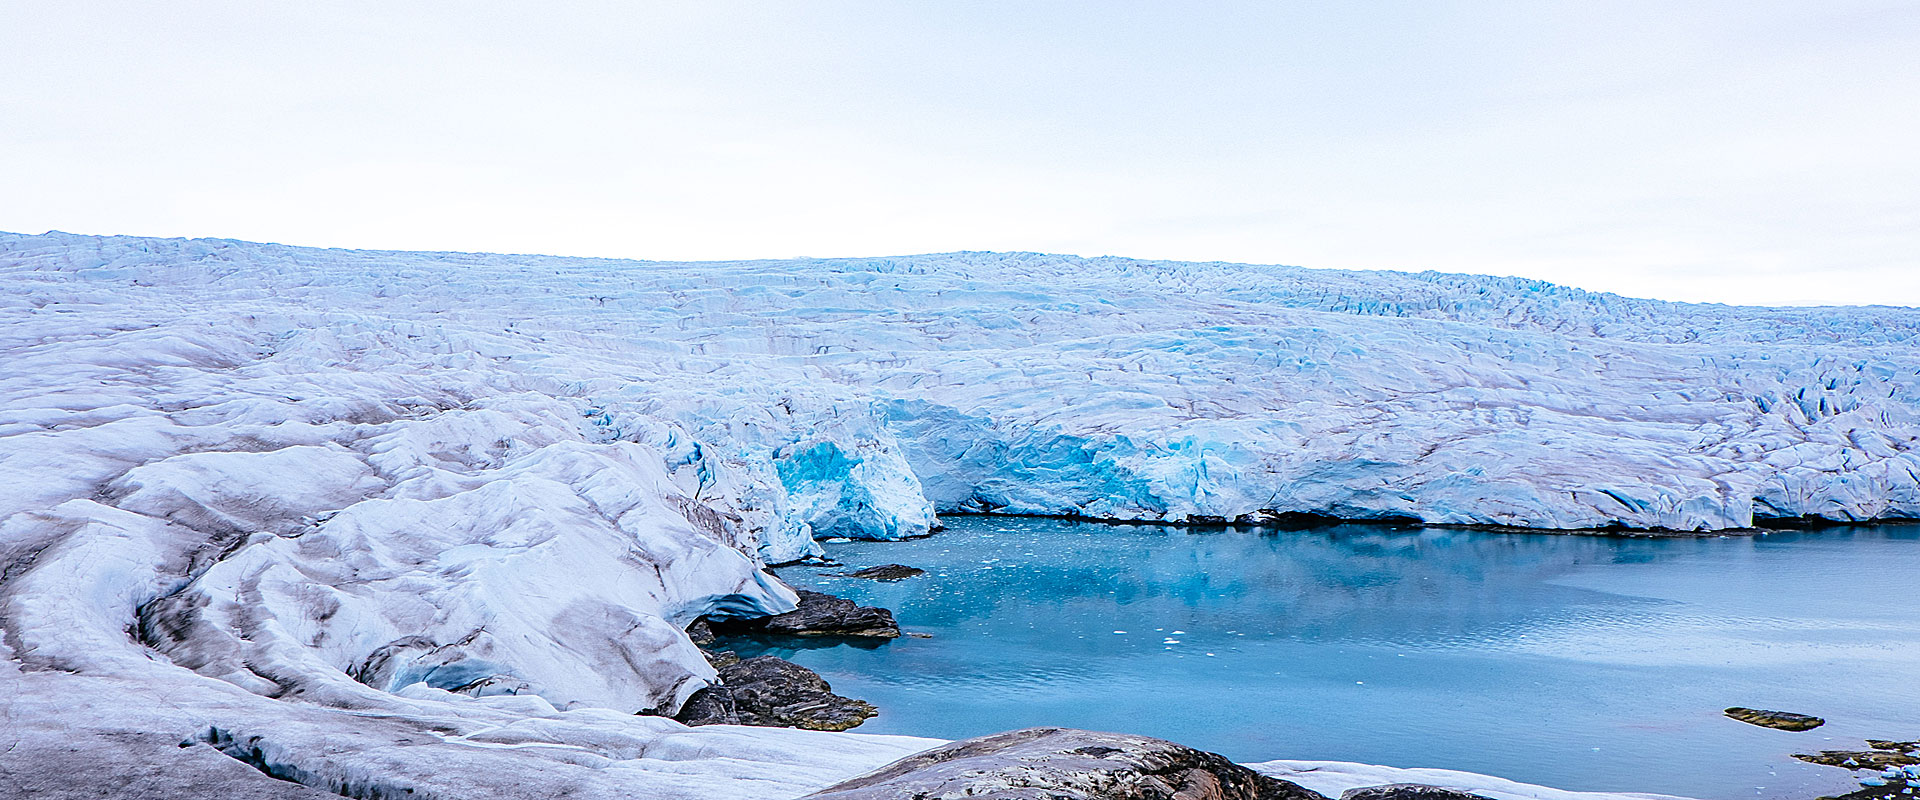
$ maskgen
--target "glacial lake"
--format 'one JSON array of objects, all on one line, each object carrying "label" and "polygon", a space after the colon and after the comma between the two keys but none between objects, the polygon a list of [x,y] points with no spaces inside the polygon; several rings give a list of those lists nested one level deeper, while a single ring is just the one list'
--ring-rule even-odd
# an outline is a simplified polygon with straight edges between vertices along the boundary
[{"label": "glacial lake", "polygon": [[[932,635],[868,647],[787,640],[731,643],[745,655],[779,654],[820,672],[839,693],[875,703],[882,713],[857,731],[960,738],[1027,726],[1057,725],[1147,734],[1226,754],[1236,760],[1319,759],[1466,770],[1568,789],[1660,792],[1703,798],[1813,798],[1854,788],[1852,773],[1791,760],[1790,752],[1862,747],[1861,738],[1920,739],[1920,526],[1855,527],[1743,537],[1664,539],[1522,534],[1357,525],[1275,532],[1094,524],[1045,519],[952,517],[937,536],[907,542],[837,542],[826,547],[843,568],[799,566],[778,570],[790,582],[892,609],[905,630]],[[1725,719],[1720,710],[1737,705],[1813,714],[1828,719],[1826,727],[1794,734]],[[929,574],[892,584],[827,575],[888,562],[921,567]]]}]

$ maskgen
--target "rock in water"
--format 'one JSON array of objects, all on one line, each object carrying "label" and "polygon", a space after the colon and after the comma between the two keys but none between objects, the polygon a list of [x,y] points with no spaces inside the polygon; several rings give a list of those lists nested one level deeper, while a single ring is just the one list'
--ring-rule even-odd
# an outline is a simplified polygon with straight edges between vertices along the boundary
[{"label": "rock in water", "polygon": [[1341,794],[1340,800],[1490,800],[1483,796],[1459,790],[1423,784],[1402,783],[1358,788],[1347,790]]},{"label": "rock in water", "polygon": [[1793,754],[1793,758],[1810,763],[1860,770],[1868,769],[1879,770],[1891,767],[1902,767],[1910,765],[1920,765],[1920,758],[1897,751],[1876,749],[1864,751],[1830,750],[1822,751],[1817,754]]},{"label": "rock in water", "polygon": [[1755,725],[1790,731],[1805,731],[1824,725],[1824,720],[1817,717],[1792,713],[1737,707],[1732,707],[1724,710],[1725,715],[1733,719]]},{"label": "rock in water", "polygon": [[743,619],[716,619],[710,621],[714,632],[721,634],[763,634],[805,636],[829,636],[859,638],[898,638],[900,632],[891,612],[886,609],[862,606],[843,598],[798,588],[798,607],[792,612],[766,617]]},{"label": "rock in water", "polygon": [[1860,779],[1861,788],[1835,798],[1824,797],[1819,800],[1908,800],[1914,796],[1914,787],[1920,784],[1920,741],[1905,741],[1866,739],[1869,751],[1823,751],[1817,754],[1793,754],[1794,758],[1807,762],[1856,770],[1878,770],[1880,774]]},{"label": "rock in water", "polygon": [[896,564],[886,564],[844,573],[834,573],[831,577],[839,577],[858,578],[889,582],[902,580],[925,574],[924,570],[918,568]]},{"label": "rock in water", "polygon": [[701,689],[690,698],[676,718],[687,725],[734,724],[841,731],[856,727],[878,712],[870,703],[833,694],[830,685],[815,672],[778,657],[762,656],[719,667],[720,684]]},{"label": "rock in water", "polygon": [[1324,796],[1290,782],[1266,776],[1214,754],[1143,736],[1057,728],[1033,728],[960,741],[904,758],[869,774],[830,787],[807,797],[825,800],[883,800],[960,797],[1007,800],[1325,800]]}]

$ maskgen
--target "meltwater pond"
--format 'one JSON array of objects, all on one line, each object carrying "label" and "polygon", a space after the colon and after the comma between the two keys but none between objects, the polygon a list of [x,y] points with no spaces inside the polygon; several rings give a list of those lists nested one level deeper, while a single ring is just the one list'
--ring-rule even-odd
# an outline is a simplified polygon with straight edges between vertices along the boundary
[{"label": "meltwater pond", "polygon": [[[1862,737],[1920,739],[1920,527],[1894,526],[1723,538],[1650,539],[1348,526],[1278,533],[1094,524],[1041,519],[955,517],[943,533],[917,541],[829,543],[828,554],[852,569],[892,562],[921,567],[929,574],[892,584],[827,576],[842,568],[790,567],[779,571],[790,582],[893,609],[905,630],[930,634],[869,648],[793,642],[735,642],[735,650],[783,655],[822,673],[841,694],[869,700],[883,711],[859,731],[959,738],[1038,724],[1151,734],[1246,760],[1319,759],[1469,770],[1570,789],[1663,792],[1703,798],[1816,797],[1852,787],[1849,772],[1792,761],[1789,752],[1860,747]],[[1737,704],[1827,717],[1827,726],[1802,734],[1759,728],[1724,718],[1720,709]]]}]

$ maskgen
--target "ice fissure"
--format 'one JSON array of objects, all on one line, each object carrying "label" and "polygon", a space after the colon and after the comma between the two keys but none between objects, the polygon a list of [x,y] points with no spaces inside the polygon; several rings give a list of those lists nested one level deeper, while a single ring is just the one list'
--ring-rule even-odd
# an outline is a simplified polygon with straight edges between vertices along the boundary
[{"label": "ice fissure", "polygon": [[331,770],[303,767],[298,764],[299,755],[259,735],[240,734],[215,726],[180,744],[183,748],[203,744],[272,778],[312,787],[355,800],[436,800],[437,795],[418,791],[415,787],[387,781],[375,776],[344,774]]}]

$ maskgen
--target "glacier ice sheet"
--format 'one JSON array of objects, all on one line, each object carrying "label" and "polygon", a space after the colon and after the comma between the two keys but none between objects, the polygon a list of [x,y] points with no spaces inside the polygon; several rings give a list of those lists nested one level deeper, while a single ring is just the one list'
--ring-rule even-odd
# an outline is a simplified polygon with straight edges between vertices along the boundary
[{"label": "glacier ice sheet", "polygon": [[[1288,512],[1534,527],[1741,528],[1760,518],[1867,519],[1920,516],[1919,311],[1901,308],[1758,309],[1635,300],[1517,279],[981,253],[866,259],[669,263],[533,256],[321,250],[228,241],[75,236],[0,235],[0,625],[8,713],[44,744],[61,736],[110,749],[116,729],[252,755],[318,782],[385,780],[451,796],[485,794],[488,778],[601,797],[641,789],[662,796],[794,796],[927,744],[884,737],[687,728],[632,712],[671,710],[714,675],[678,627],[697,615],[784,612],[794,599],[760,567],[819,554],[814,536],[912,537],[936,528],[936,511],[991,511],[1146,520],[1228,520]],[[451,776],[431,766],[448,758],[476,771]]]}]

